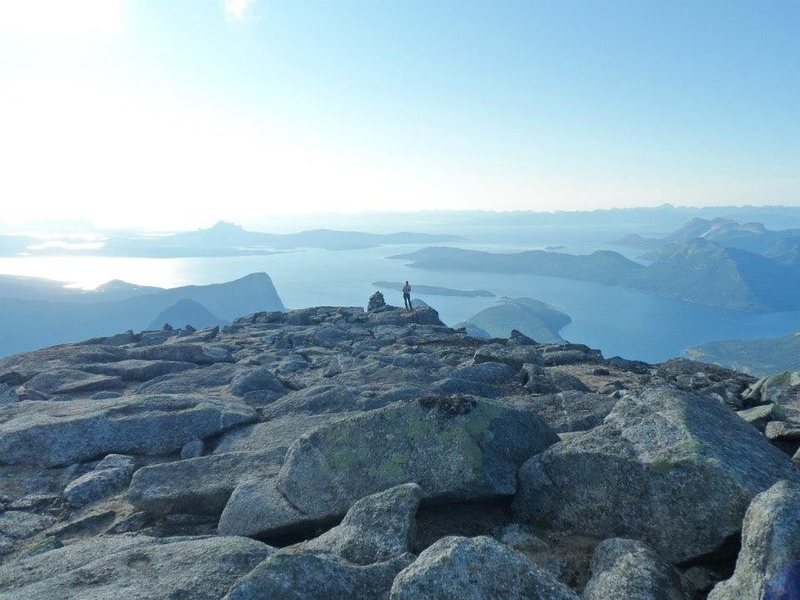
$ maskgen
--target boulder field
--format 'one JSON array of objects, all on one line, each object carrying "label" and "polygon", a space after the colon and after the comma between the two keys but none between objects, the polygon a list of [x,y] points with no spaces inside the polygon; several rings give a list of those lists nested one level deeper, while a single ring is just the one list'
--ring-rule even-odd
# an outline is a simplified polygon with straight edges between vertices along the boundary
[{"label": "boulder field", "polygon": [[252,314],[223,327],[129,333],[48,348],[0,360],[0,599],[66,599],[388,599],[699,600],[800,598],[800,373],[783,373],[760,380],[713,365],[678,358],[656,365],[616,357],[608,358],[583,344],[541,344],[515,331],[508,339],[483,339],[443,325],[431,307],[407,311],[372,301],[371,309],[330,307]]}]

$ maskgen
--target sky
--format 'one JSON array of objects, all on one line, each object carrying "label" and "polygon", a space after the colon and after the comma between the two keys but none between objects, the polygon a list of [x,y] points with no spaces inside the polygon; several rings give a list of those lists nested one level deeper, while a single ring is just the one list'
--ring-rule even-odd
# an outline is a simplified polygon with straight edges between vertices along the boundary
[{"label": "sky", "polygon": [[763,0],[461,1],[441,0],[283,1],[273,0],[0,0],[0,222],[20,224],[32,219],[81,219],[102,227],[192,228],[224,219],[243,223],[268,214],[410,210],[578,210],[629,206],[777,204],[800,205],[800,2]]}]

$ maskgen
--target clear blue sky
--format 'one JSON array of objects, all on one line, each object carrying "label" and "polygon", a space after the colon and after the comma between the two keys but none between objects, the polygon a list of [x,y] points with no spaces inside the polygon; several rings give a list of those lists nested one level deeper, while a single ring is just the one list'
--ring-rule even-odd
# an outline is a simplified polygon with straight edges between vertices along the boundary
[{"label": "clear blue sky", "polygon": [[348,2],[149,0],[9,0],[0,6],[0,85],[0,156],[12,176],[0,178],[0,197],[19,199],[20,217],[75,215],[107,224],[143,224],[152,210],[169,222],[200,225],[217,218],[246,219],[263,213],[378,209],[461,208],[553,210],[664,204],[800,204],[800,1],[558,1],[538,2],[372,1]]}]

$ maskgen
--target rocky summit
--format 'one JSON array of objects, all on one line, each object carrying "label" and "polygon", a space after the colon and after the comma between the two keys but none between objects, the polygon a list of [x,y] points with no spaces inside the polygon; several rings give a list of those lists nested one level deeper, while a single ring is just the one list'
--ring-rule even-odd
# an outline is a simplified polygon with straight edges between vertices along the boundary
[{"label": "rocky summit", "polygon": [[540,343],[514,330],[508,339],[484,339],[444,326],[432,308],[405,311],[372,299],[369,309],[328,307],[251,314],[223,327],[132,332],[44,349],[0,360],[0,599],[255,599],[324,598],[392,599],[487,598],[616,600],[777,599],[800,597],[800,454],[800,374],[787,373],[761,379],[685,358],[654,365],[603,355],[579,343]]}]

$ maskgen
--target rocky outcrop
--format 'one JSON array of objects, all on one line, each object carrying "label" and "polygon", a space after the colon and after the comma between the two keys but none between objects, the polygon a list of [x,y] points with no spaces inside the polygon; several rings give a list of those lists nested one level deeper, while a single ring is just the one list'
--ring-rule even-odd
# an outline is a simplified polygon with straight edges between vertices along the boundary
[{"label": "rocky outcrop", "polygon": [[715,400],[662,385],[622,398],[602,425],[558,444],[528,461],[520,471],[521,488],[514,505],[520,518],[601,537],[628,536],[645,541],[670,562],[681,562],[711,553],[739,531],[746,508],[754,496],[781,479],[800,479],[787,456],[775,448],[755,429]]},{"label": "rocky outcrop", "polygon": [[139,469],[131,482],[128,494],[129,501],[136,507],[155,514],[184,513],[207,514],[220,514],[233,491],[242,481],[259,480],[276,475],[286,453],[279,449],[257,452],[231,452],[153,465]]},{"label": "rocky outcrop", "polygon": [[493,402],[469,397],[441,397],[395,405],[325,425],[302,437],[292,445],[278,476],[258,486],[246,486],[235,491],[221,517],[219,527],[221,532],[243,535],[263,534],[332,519],[345,513],[357,499],[404,482],[415,482],[422,487],[425,499],[430,502],[465,501],[515,494],[517,469],[528,458],[558,441],[557,435],[534,415]]},{"label": "rocky outcrop", "polygon": [[419,555],[414,562],[398,574],[391,588],[390,600],[453,600],[465,598],[476,600],[502,598],[510,600],[525,600],[531,598],[546,598],[550,600],[578,600],[578,596],[520,553],[511,549],[492,538],[484,536],[475,538],[453,537],[442,538]]},{"label": "rocky outcrop", "polygon": [[305,600],[314,598],[336,600],[359,598],[380,600],[388,598],[388,593],[397,574],[414,558],[410,555],[384,562],[367,565],[358,565],[332,558],[310,554],[279,553],[266,560],[238,582],[224,600]]},{"label": "rocky outcrop", "polygon": [[405,484],[365,498],[355,503],[340,524],[314,539],[276,553],[238,583],[226,598],[230,600],[330,598],[387,598],[395,575],[415,558],[409,552],[413,543],[416,513],[422,494],[421,488],[415,484]]},{"label": "rocky outcrop", "polygon": [[0,464],[33,464],[50,467],[91,459],[110,453],[163,454],[179,450],[184,443],[196,438],[204,438],[224,431],[234,426],[256,421],[256,412],[249,407],[206,396],[188,395],[130,396],[106,400],[83,399],[68,401],[22,402],[0,406]]},{"label": "rocky outcrop", "polygon": [[129,456],[112,454],[103,459],[93,470],[79,477],[68,484],[64,490],[64,498],[72,507],[81,507],[118,492],[125,488],[129,483],[136,464],[135,459]]},{"label": "rocky outcrop", "polygon": [[789,457],[800,444],[791,377],[764,382],[711,365],[680,359],[656,365],[603,356],[582,344],[542,344],[515,331],[509,339],[480,340],[442,325],[434,309],[414,305],[416,309],[324,307],[247,315],[222,328],[132,332],[0,359],[0,598],[340,598],[575,598],[579,590],[587,597],[678,598],[687,591],[701,597],[733,572],[733,555],[744,519],[743,547],[735,575],[714,593],[747,594],[753,581],[769,590],[793,577],[793,511],[798,474]]},{"label": "rocky outcrop", "polygon": [[783,481],[755,497],[748,509],[744,519],[742,534],[742,545],[732,578],[717,585],[709,596],[709,600],[732,600],[744,598],[763,599],[777,599],[797,597],[800,592],[800,483]]},{"label": "rocky outcrop", "polygon": [[404,556],[412,550],[416,513],[423,495],[422,487],[412,483],[395,487],[357,501],[350,509],[340,524],[315,539],[303,544],[303,550],[314,553],[331,554],[355,564],[364,565],[381,562]]},{"label": "rocky outcrop", "polygon": [[662,559],[648,546],[635,540],[613,538],[604,541],[596,548],[591,566],[592,576],[582,594],[583,600],[606,600],[618,598],[628,600],[690,600],[690,596],[684,586],[681,576],[674,567]]},{"label": "rocky outcrop", "polygon": [[108,599],[130,597],[145,600],[160,600],[164,598],[186,598],[216,600],[224,595],[236,581],[269,556],[273,549],[257,541],[230,537],[156,539],[143,536],[124,537],[114,536],[75,544],[5,564],[0,571],[0,600],[18,600],[22,598],[36,598],[40,600],[82,600],[88,598]]}]

